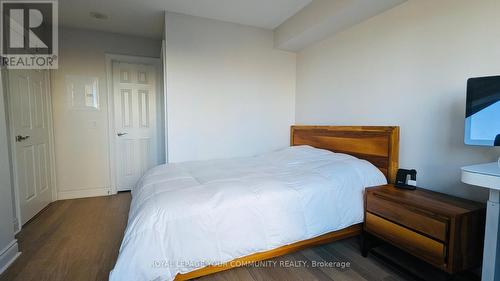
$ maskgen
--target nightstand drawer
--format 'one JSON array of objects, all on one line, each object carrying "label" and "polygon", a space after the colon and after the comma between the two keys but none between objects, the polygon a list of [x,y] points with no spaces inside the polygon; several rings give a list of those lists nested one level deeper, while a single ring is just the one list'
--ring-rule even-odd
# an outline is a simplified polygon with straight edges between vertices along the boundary
[{"label": "nightstand drawer", "polygon": [[443,266],[445,262],[445,248],[444,244],[401,226],[391,222],[376,215],[366,212],[365,225],[365,230],[376,235],[376,236],[394,244],[399,247],[439,267]]},{"label": "nightstand drawer", "polygon": [[394,201],[387,200],[375,193],[367,195],[367,211],[378,215],[387,219],[439,240],[445,242],[447,241],[447,230],[448,226],[447,222],[433,218],[429,215],[417,209],[393,202]]}]

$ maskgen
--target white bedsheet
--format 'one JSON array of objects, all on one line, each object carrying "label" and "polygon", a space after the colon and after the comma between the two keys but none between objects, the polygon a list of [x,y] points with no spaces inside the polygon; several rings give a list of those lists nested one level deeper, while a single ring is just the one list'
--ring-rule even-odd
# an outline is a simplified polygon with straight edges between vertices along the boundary
[{"label": "white bedsheet", "polygon": [[363,221],[363,187],[385,184],[386,180],[383,174],[369,162],[348,155],[335,153],[306,146],[297,146],[256,157],[162,165],[149,170],[132,192],[132,200],[128,223],[116,265],[110,275],[110,281],[138,280],[173,280],[177,273],[185,273],[212,264],[225,262],[254,253],[269,250],[298,241],[308,239],[333,231],[342,229]]}]

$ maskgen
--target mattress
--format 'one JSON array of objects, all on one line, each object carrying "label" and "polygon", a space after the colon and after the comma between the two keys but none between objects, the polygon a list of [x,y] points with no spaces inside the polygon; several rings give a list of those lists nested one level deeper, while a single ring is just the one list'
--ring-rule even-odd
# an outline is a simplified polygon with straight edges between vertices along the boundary
[{"label": "mattress", "polygon": [[371,163],[345,154],[336,153],[307,146],[296,146],[254,157],[169,164],[158,166],[148,171],[132,191],[132,199],[128,222],[117,262],[110,274],[110,281],[137,280],[173,280],[178,273],[186,273],[210,265],[219,264],[254,253],[271,250],[292,243],[316,237],[329,232],[340,230],[363,221],[363,193],[365,187],[386,184],[385,176]]}]

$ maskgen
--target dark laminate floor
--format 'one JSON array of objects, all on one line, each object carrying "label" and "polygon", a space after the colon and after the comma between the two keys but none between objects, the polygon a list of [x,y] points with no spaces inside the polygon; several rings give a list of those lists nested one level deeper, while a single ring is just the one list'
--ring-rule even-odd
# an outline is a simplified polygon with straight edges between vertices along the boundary
[{"label": "dark laminate floor", "polygon": [[[130,193],[121,193],[114,196],[60,201],[54,203],[24,227],[17,237],[22,254],[14,264],[0,277],[0,281],[14,280],[18,281],[45,280],[68,280],[77,281],[106,280],[115,262],[127,220],[130,198]],[[203,281],[214,280],[240,280],[244,281],[285,280],[334,280],[343,281],[368,280],[401,281],[415,279],[373,257],[363,258],[359,253],[357,239],[354,238],[302,251],[250,267],[239,268],[198,279]],[[313,262],[350,262],[350,267],[321,266]],[[470,274],[457,278],[457,280],[475,280]],[[438,280],[431,275],[430,280]]]}]

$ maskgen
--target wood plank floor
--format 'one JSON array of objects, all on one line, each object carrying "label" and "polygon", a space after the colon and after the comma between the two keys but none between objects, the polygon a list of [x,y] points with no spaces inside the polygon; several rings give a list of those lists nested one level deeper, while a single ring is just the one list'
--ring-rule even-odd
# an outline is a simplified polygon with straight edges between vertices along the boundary
[{"label": "wood plank floor", "polygon": [[17,237],[22,254],[0,278],[0,280],[32,281],[39,280],[69,280],[76,281],[107,280],[109,271],[113,268],[127,221],[130,202],[130,193],[121,193],[115,196],[57,201],[52,204],[36,217],[25,225]]},{"label": "wood plank floor", "polygon": [[[52,204],[24,227],[17,237],[22,254],[4,274],[0,275],[0,281],[31,281],[38,280],[63,281],[67,280],[78,281],[105,281],[116,260],[126,224],[130,202],[130,193],[121,193],[115,196],[58,201]],[[279,280],[299,281],[306,280],[371,281],[396,281],[413,280],[415,279],[373,257],[364,258],[360,255],[357,239],[353,238],[309,249],[251,266],[231,270],[200,278],[201,281],[217,280],[221,281],[226,280],[256,281]],[[320,262],[350,262],[349,267],[319,265]],[[460,277],[456,280],[472,280],[468,277]]]}]

